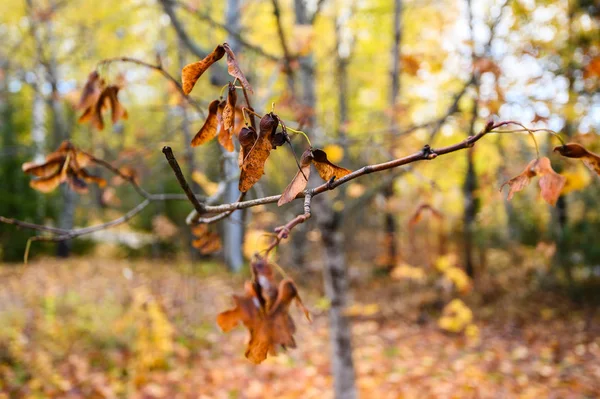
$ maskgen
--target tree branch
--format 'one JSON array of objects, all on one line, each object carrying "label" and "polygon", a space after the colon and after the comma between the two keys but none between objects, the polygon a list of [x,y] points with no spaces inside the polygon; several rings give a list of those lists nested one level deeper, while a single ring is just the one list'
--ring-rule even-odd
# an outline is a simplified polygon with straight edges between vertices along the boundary
[{"label": "tree branch", "polygon": [[162,151],[165,156],[175,175],[179,183],[187,197],[194,207],[194,208],[199,214],[206,213],[205,204],[201,203],[192,191],[187,182],[172,151],[172,150],[169,146],[165,146]]},{"label": "tree branch", "polygon": [[145,67],[159,72],[168,80],[173,83],[178,91],[187,102],[195,108],[198,113],[205,117],[205,113],[201,106],[189,96],[185,93],[179,81],[170,74],[160,65],[155,65],[139,60],[135,58],[127,57],[117,57],[103,60],[98,63],[98,66],[107,65],[111,63],[117,62],[130,63]]}]

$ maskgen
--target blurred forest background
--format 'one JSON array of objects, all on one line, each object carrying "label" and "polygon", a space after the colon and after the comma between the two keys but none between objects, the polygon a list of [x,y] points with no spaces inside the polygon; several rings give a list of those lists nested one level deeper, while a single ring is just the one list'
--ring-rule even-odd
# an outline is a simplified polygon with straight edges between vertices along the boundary
[{"label": "blurred forest background", "polygon": [[[207,247],[184,222],[192,207],[185,201],[155,201],[127,224],[62,243],[33,242],[28,266],[21,263],[31,231],[0,223],[0,326],[0,397],[323,397],[352,397],[354,388],[365,397],[595,397],[600,394],[600,340],[596,308],[600,298],[600,183],[584,165],[551,154],[557,140],[545,133],[535,133],[541,152],[568,181],[556,207],[549,206],[531,186],[509,202],[499,187],[535,157],[534,143],[525,135],[490,134],[469,150],[358,179],[318,198],[313,219],[295,229],[277,253],[277,261],[293,277],[315,318],[313,325],[299,325],[298,348],[255,367],[243,358],[245,331],[224,337],[214,325],[214,316],[231,304],[229,293],[240,290],[250,256],[265,245],[264,235],[302,211],[300,200],[282,207],[267,205],[241,211],[209,229],[220,237]],[[220,194],[217,203],[236,201],[238,181],[219,183],[237,172],[237,161],[224,154],[215,141],[193,150],[188,143],[205,121],[158,72],[125,62],[101,66],[101,73],[124,85],[119,96],[130,117],[99,131],[78,122],[77,104],[85,80],[103,58],[132,57],[157,65],[179,79],[181,67],[206,56],[218,43],[229,42],[255,90],[253,107],[262,114],[274,109],[290,127],[301,127],[332,161],[351,170],[410,154],[428,144],[434,148],[456,143],[481,130],[489,119],[518,121],[532,128],[550,128],[598,153],[600,149],[600,1],[594,0],[105,0],[5,0],[0,5],[0,215],[65,228],[88,226],[117,218],[140,203],[139,194],[101,169],[92,171],[108,179],[107,187],[91,186],[88,194],[78,195],[64,185],[49,195],[34,191],[20,165],[41,160],[65,139],[118,167],[134,169],[140,185],[151,193],[182,193],[160,149],[171,145],[196,193],[208,196]],[[353,325],[354,362],[347,363],[349,385],[341,386],[329,375],[337,354],[329,352],[327,311],[333,306],[320,276],[332,254],[340,256],[349,286],[348,303],[342,314]],[[298,169],[285,146],[275,150],[252,197],[280,194]],[[224,63],[211,69],[190,95],[205,109],[229,80]],[[291,140],[298,155],[306,148],[301,136]]]}]

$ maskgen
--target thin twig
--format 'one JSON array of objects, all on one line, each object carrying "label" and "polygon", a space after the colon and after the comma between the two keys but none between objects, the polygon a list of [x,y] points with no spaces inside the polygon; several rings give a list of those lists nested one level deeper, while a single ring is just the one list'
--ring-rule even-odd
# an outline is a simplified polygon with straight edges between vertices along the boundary
[{"label": "thin twig", "polygon": [[154,65],[135,58],[127,57],[117,57],[113,58],[105,59],[99,62],[98,66],[108,65],[117,62],[130,63],[148,68],[157,71],[162,74],[165,78],[174,84],[176,88],[182,96],[188,103],[194,107],[196,111],[202,115],[202,117],[205,117],[205,113],[201,106],[185,93],[179,81],[170,74],[160,65]]},{"label": "thin twig", "polygon": [[201,203],[198,199],[194,194],[189,186],[173,153],[171,147],[166,146],[161,150],[165,156],[175,175],[180,185],[187,197],[194,207],[197,212],[201,214],[206,212],[205,208],[205,204]]}]

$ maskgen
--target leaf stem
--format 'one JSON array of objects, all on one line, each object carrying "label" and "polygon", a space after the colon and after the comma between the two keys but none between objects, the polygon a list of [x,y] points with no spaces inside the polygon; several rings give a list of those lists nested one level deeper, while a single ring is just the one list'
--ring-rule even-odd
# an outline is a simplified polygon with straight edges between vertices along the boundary
[{"label": "leaf stem", "polygon": [[293,133],[303,135],[307,142],[310,147],[312,147],[311,141],[310,140],[306,133],[302,131],[293,129],[287,126],[284,126],[280,121],[280,125]]}]

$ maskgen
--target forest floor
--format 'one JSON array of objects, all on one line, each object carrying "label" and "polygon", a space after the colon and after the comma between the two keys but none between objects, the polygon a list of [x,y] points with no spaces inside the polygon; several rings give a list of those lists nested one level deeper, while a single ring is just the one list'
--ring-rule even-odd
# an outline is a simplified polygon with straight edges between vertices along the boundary
[{"label": "forest floor", "polygon": [[[314,313],[311,325],[294,306],[291,313],[296,322],[298,347],[255,366],[244,358],[248,331],[240,327],[225,335],[215,325],[216,314],[232,306],[231,295],[242,291],[244,277],[225,274],[215,263],[196,266],[159,262],[83,258],[66,260],[42,259],[25,266],[4,265],[0,272],[0,398],[16,397],[43,398],[332,398],[326,301],[319,288],[319,276],[303,277],[297,281],[306,306]],[[597,315],[549,292],[502,298],[491,302],[472,301],[475,329],[468,334],[449,334],[439,329],[435,312],[416,311],[424,293],[413,287],[406,294],[394,280],[376,278],[353,285],[352,303],[348,311],[351,318],[357,382],[362,398],[600,398],[600,325]]]}]

